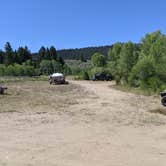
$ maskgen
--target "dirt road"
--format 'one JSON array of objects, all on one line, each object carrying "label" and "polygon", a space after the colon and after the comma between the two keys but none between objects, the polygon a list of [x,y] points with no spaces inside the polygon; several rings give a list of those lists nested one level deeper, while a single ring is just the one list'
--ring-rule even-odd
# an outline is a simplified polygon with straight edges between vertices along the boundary
[{"label": "dirt road", "polygon": [[[0,166],[157,166],[155,165],[166,166],[166,116],[148,112],[153,108],[159,107],[159,99],[151,97],[140,96],[116,90],[111,87],[111,83],[105,82],[69,81],[75,86],[80,87],[81,90],[73,93],[80,93],[81,97],[76,96],[75,101],[70,103],[60,111],[49,111],[49,106],[51,103],[35,108],[41,110],[35,111],[22,111],[23,108],[14,108],[19,110],[13,112],[0,113]],[[47,91],[50,96],[52,102],[55,98],[51,91]],[[2,104],[3,108],[6,107]]]}]

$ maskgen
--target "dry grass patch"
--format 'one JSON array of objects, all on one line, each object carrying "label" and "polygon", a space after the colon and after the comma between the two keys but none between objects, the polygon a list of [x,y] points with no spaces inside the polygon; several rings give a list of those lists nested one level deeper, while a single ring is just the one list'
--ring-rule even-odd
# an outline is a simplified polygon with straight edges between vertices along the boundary
[{"label": "dry grass patch", "polygon": [[69,105],[78,104],[78,99],[82,99],[85,95],[85,94],[84,90],[80,87],[72,84],[66,85],[49,85],[48,82],[42,81],[28,81],[24,82],[6,83],[9,89],[8,91],[8,95],[6,95],[0,96],[0,112],[15,112],[32,111],[39,112],[58,111],[63,110],[69,106]]}]

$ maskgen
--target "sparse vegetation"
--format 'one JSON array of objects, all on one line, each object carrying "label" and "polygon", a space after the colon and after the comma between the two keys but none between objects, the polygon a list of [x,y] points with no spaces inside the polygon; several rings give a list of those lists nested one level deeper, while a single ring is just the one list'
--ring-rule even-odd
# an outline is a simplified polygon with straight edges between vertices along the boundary
[{"label": "sparse vegetation", "polygon": [[44,81],[40,81],[46,78],[33,78],[35,79],[27,78],[7,78],[4,82],[9,88],[7,92],[9,94],[4,96],[0,96],[0,106],[1,104],[0,112],[22,112],[26,111],[35,112],[46,112],[44,111],[54,112],[63,110],[69,106],[70,105],[78,104],[76,99],[80,99],[84,96],[84,92],[81,87],[72,84],[68,85],[54,86],[50,86],[48,82]]}]

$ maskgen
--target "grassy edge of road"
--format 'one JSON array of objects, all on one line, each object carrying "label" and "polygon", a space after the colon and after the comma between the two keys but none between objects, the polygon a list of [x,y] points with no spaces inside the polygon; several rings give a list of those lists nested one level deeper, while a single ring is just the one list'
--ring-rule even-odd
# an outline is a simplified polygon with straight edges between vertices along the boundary
[{"label": "grassy edge of road", "polygon": [[120,91],[133,93],[134,94],[139,95],[150,96],[159,97],[160,93],[161,92],[157,92],[155,93],[156,92],[149,90],[151,89],[144,89],[136,88],[125,85],[111,85],[110,87]]}]

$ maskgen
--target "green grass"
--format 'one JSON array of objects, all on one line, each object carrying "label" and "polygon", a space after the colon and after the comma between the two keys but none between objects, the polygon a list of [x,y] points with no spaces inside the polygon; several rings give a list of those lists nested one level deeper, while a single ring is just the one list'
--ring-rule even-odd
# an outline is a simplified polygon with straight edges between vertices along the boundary
[{"label": "green grass", "polygon": [[115,88],[114,89],[126,92],[134,93],[135,94],[147,96],[157,95],[159,94],[156,94],[153,90],[147,89],[148,90],[144,89],[145,90],[138,88],[136,88],[125,85],[112,85],[111,87]]}]

